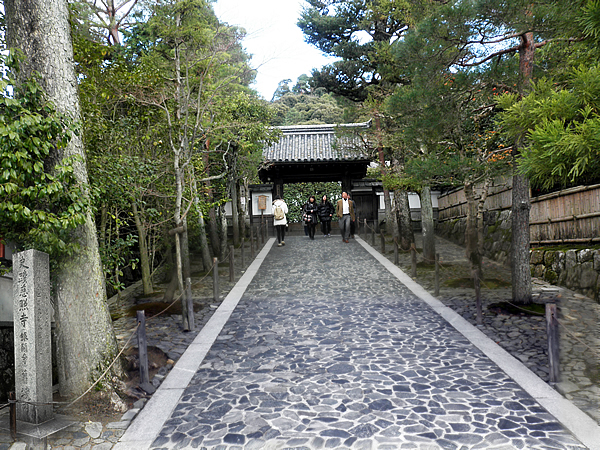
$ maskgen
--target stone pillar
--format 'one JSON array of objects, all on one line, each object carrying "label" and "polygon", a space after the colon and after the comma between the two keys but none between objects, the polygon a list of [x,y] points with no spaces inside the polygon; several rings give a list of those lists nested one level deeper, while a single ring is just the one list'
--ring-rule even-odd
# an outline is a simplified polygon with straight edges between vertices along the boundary
[{"label": "stone pillar", "polygon": [[[49,271],[49,256],[34,249],[18,253],[13,256],[13,291],[14,313],[15,365],[16,395],[17,399],[17,419],[29,423],[40,424],[53,418],[52,404],[42,405],[38,404],[52,402],[51,313]],[[34,405],[23,402],[38,403]]]}]

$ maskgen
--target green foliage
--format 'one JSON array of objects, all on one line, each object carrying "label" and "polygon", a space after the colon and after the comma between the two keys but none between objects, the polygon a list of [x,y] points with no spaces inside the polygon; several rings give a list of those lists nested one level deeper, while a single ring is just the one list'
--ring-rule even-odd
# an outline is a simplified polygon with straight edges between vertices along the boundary
[{"label": "green foliage", "polygon": [[[284,195],[284,200],[288,206],[289,211],[287,215],[288,222],[301,222],[302,211],[302,207],[308,200],[311,195],[314,195],[317,203],[320,203],[323,195],[326,195],[330,202],[334,205],[337,200],[341,197],[341,187],[339,183],[333,182],[318,182],[316,183],[301,183],[289,184],[285,186]],[[334,214],[334,221],[336,219]]]},{"label": "green foliage", "polygon": [[298,25],[305,35],[306,41],[314,45],[325,53],[341,59],[319,70],[315,69],[312,74],[315,86],[326,88],[328,92],[332,92],[355,101],[365,101],[368,95],[368,89],[386,83],[398,83],[403,79],[402,75],[389,68],[387,49],[390,43],[400,39],[417,17],[421,17],[436,2],[429,0],[327,0],[307,0],[308,5],[302,12]]},{"label": "green foliage", "polygon": [[273,126],[288,125],[327,124],[344,123],[344,110],[337,102],[332,94],[325,94],[320,96],[308,94],[295,94],[290,92],[284,95],[280,98],[272,103],[273,110],[275,111],[275,116],[272,122]]},{"label": "green foliage", "polygon": [[589,0],[581,9],[581,14],[578,18],[578,22],[583,28],[583,33],[587,36],[592,38],[597,42],[600,38],[600,0]]},{"label": "green foliage", "polygon": [[34,248],[49,253],[53,259],[70,254],[76,249],[77,243],[72,239],[71,232],[85,222],[89,206],[88,197],[84,189],[78,182],[74,173],[75,158],[64,158],[57,164],[57,156],[69,142],[73,128],[69,119],[57,113],[54,107],[46,101],[45,95],[34,77],[19,84],[15,83],[14,73],[18,70],[18,58],[11,52],[5,62],[10,71],[1,79],[2,94],[0,101],[0,236],[16,244],[19,250]]},{"label": "green foliage", "polygon": [[506,134],[512,138],[524,136],[524,144],[521,149],[520,170],[529,177],[533,185],[548,189],[558,186],[564,186],[578,182],[587,182],[600,179],[600,66],[582,67],[573,70],[569,78],[559,86],[547,79],[543,79],[534,84],[530,95],[521,99],[508,95],[501,97],[498,105],[503,108],[502,121]]}]

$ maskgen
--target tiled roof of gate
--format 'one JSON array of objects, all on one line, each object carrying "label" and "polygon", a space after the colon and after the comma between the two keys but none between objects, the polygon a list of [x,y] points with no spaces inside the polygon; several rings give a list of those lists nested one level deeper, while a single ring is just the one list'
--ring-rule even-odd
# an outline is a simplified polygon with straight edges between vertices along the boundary
[{"label": "tiled roof of gate", "polygon": [[358,136],[349,135],[336,137],[336,127],[361,128],[368,128],[371,123],[367,123],[312,125],[299,125],[278,127],[283,133],[278,142],[263,150],[263,159],[272,162],[297,162],[320,161],[361,160],[368,159],[362,150],[363,144]]}]

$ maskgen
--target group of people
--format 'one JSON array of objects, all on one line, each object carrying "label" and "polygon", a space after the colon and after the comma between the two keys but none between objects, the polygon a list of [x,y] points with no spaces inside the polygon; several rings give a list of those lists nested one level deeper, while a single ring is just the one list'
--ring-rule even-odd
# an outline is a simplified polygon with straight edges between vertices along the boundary
[{"label": "group of people", "polygon": [[[321,230],[324,237],[331,237],[331,223],[334,214],[337,216],[343,242],[348,243],[350,235],[354,233],[353,227],[356,219],[354,201],[350,197],[347,192],[342,192],[342,198],[337,201],[335,208],[325,195],[322,196],[320,204],[316,202],[316,197],[312,194],[302,208],[302,218],[306,232],[310,239],[314,240],[317,222],[321,222]],[[278,246],[285,246],[285,230],[287,223],[286,215],[288,211],[287,205],[279,195],[273,203],[274,217],[274,225],[277,232]]]}]

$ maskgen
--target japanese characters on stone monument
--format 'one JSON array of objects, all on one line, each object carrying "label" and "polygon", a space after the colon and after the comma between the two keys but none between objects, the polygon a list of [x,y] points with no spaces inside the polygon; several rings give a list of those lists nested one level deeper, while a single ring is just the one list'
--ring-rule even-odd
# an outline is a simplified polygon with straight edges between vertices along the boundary
[{"label": "japanese characters on stone monument", "polygon": [[51,320],[50,286],[49,275],[49,256],[34,249],[18,253],[13,256],[13,284],[15,355],[15,376],[17,407],[17,419],[29,423],[39,424],[52,419],[52,406],[48,403],[52,401]]}]

